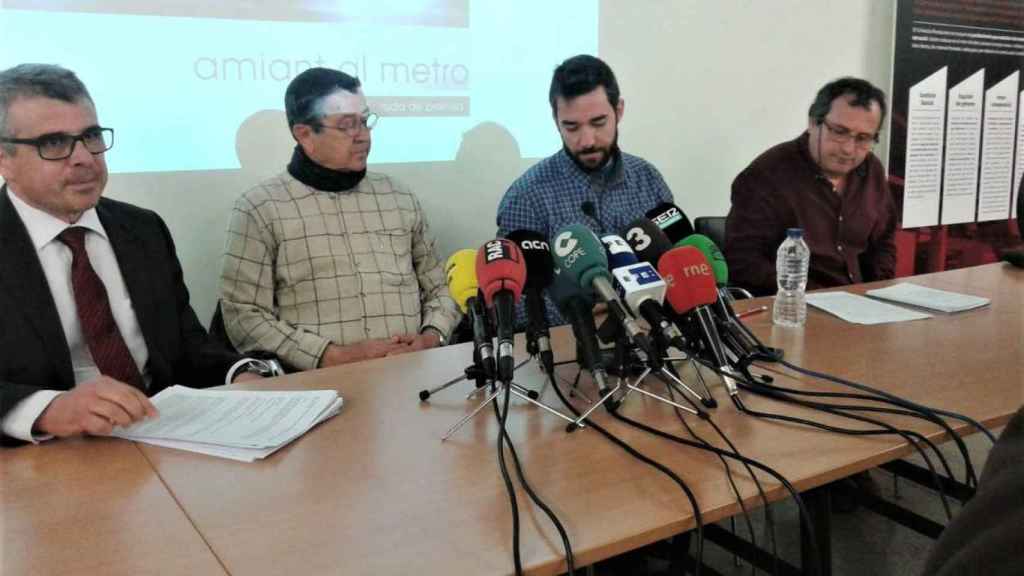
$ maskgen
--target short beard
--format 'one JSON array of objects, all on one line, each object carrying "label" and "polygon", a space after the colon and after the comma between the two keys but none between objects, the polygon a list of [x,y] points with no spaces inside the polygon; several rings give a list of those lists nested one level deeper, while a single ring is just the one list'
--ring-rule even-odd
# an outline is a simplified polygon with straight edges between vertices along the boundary
[{"label": "short beard", "polygon": [[563,148],[567,154],[581,171],[588,174],[596,173],[602,170],[612,162],[620,155],[620,151],[618,147],[618,135],[617,131],[615,136],[608,152],[600,163],[593,167],[586,166],[563,142]]}]

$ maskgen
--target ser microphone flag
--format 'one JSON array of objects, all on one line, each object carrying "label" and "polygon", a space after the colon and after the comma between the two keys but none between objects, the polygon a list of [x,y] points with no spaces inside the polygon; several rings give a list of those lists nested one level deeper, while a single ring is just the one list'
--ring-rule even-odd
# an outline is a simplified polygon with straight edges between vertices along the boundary
[{"label": "ser microphone flag", "polygon": [[672,243],[674,243],[694,233],[694,229],[690,221],[683,211],[677,205],[667,202],[663,202],[646,213],[646,216],[662,230]]}]

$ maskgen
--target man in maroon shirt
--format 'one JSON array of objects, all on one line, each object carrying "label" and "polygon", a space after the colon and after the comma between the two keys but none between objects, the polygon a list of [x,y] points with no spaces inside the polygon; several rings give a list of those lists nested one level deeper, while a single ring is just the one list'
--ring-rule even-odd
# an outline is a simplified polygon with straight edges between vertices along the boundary
[{"label": "man in maroon shirt", "polygon": [[794,140],[777,145],[762,154],[735,178],[732,187],[732,206],[727,219],[725,249],[733,282],[761,296],[776,293],[776,251],[785,238],[786,228],[802,228],[811,253],[808,289],[892,278],[896,259],[894,236],[898,218],[882,164],[872,152],[886,113],[885,94],[866,80],[846,77],[824,85],[809,108],[808,130]]}]

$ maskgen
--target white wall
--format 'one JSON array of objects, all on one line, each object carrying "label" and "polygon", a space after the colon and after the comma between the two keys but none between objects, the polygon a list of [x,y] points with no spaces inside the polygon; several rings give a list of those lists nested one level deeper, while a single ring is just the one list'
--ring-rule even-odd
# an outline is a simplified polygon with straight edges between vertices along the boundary
[{"label": "white wall", "polygon": [[[627,106],[619,140],[623,149],[651,160],[662,171],[680,206],[691,216],[726,214],[729,206],[728,190],[734,175],[768,146],[796,136],[806,124],[806,109],[818,87],[839,75],[863,76],[888,91],[891,76],[893,5],[883,0],[705,0],[601,0],[600,54],[616,71]],[[196,311],[204,322],[209,319],[215,301],[226,219],[234,198],[259,180],[279,171],[288,160],[291,144],[281,113],[266,113],[244,129],[238,152],[244,168],[240,171],[113,175],[107,195],[154,209],[165,217],[174,235]],[[494,234],[494,212],[503,191],[533,160],[519,159],[517,149],[506,140],[485,132],[465,136],[462,152],[454,163],[370,166],[396,176],[412,186],[424,204],[443,257],[456,249],[477,246]],[[160,134],[152,134],[149,140],[158,151]],[[552,70],[537,70],[548,77]]]}]

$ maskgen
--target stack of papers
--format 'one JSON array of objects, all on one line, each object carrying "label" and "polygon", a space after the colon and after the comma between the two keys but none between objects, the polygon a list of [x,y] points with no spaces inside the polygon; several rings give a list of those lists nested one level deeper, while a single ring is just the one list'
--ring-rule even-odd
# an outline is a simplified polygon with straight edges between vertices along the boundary
[{"label": "stack of papers", "polygon": [[862,296],[845,292],[829,292],[825,293],[810,293],[805,296],[808,304],[833,314],[848,322],[868,325],[930,318],[931,315],[884,303]]},{"label": "stack of papers", "polygon": [[127,428],[114,429],[114,436],[145,443],[249,462],[264,458],[305,433],[314,426],[338,413],[344,400],[333,390],[297,391],[293,392],[275,391],[201,390],[180,386],[173,386],[162,391],[151,399],[160,414],[158,418],[138,423]]},{"label": "stack of papers", "polygon": [[961,312],[989,305],[990,300],[986,298],[952,292],[925,287],[910,283],[901,283],[889,287],[867,291],[866,294],[875,298],[906,304],[947,313]]}]

